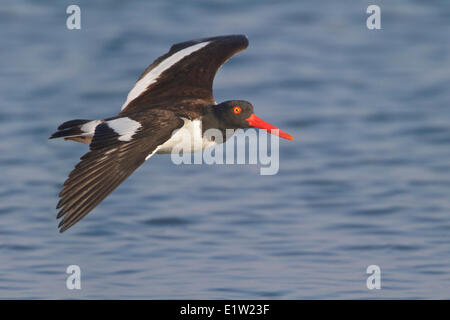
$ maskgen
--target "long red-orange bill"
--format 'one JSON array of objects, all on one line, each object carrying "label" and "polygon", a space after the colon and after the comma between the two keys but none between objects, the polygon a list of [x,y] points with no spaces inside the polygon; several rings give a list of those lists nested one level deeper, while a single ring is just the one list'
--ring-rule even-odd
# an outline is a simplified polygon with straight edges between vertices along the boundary
[{"label": "long red-orange bill", "polygon": [[266,122],[261,119],[254,114],[253,114],[248,118],[246,120],[252,128],[253,127],[254,127],[267,130],[270,133],[277,135],[282,138],[290,140],[294,140],[294,139],[291,135]]}]

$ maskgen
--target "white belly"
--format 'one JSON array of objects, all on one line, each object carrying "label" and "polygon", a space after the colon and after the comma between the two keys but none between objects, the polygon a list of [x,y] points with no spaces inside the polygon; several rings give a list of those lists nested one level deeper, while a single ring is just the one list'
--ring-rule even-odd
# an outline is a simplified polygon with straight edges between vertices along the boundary
[{"label": "white belly", "polygon": [[184,126],[177,131],[172,137],[159,147],[157,153],[160,154],[165,154],[172,153],[174,146],[179,151],[181,148],[185,152],[195,152],[200,151],[206,148],[216,145],[216,142],[207,139],[203,139],[202,134],[201,120],[195,120],[193,121],[183,118],[184,122]]}]

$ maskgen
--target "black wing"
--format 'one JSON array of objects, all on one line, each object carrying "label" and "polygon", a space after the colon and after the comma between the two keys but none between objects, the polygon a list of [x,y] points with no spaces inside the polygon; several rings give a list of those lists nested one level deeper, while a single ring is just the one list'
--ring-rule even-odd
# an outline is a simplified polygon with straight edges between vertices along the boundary
[{"label": "black wing", "polygon": [[84,155],[66,180],[63,188],[59,195],[61,199],[56,207],[61,209],[56,218],[64,217],[59,224],[60,232],[63,232],[75,224],[93,209],[133,172],[162,144],[170,138],[173,131],[183,125],[183,121],[171,112],[164,110],[153,110],[144,114],[136,114],[109,120],[97,126],[89,151]]},{"label": "black wing", "polygon": [[179,43],[172,46],[169,52],[157,59],[146,69],[130,92],[122,108],[121,114],[131,113],[141,111],[146,108],[159,107],[170,107],[191,102],[197,104],[215,104],[212,89],[214,77],[218,69],[235,54],[247,48],[249,39],[243,35],[230,35],[210,38],[206,38]]}]

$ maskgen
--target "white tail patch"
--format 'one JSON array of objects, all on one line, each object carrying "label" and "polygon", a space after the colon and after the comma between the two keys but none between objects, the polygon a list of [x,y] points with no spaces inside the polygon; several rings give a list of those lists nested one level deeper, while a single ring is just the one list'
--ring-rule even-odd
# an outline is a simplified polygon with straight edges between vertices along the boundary
[{"label": "white tail patch", "polygon": [[123,117],[118,119],[112,120],[106,122],[110,128],[114,130],[121,137],[117,138],[121,141],[129,141],[131,140],[133,135],[137,132],[140,127],[141,129],[141,124],[138,122],[127,117]]},{"label": "white tail patch", "polygon": [[164,60],[146,74],[143,78],[136,82],[136,83],[129,93],[126,100],[121,109],[122,110],[132,101],[143,93],[151,84],[155,83],[160,75],[165,71],[171,67],[185,57],[199,50],[209,44],[209,41],[190,46],[175,53]]},{"label": "white tail patch", "polygon": [[95,132],[95,128],[101,123],[104,121],[100,120],[94,120],[83,124],[80,128],[80,130],[83,131],[83,136],[93,136]]}]

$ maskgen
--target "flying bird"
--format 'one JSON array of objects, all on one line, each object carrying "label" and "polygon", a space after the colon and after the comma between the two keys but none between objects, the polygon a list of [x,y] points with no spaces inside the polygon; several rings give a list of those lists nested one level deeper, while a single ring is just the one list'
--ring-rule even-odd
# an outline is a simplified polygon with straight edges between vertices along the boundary
[{"label": "flying bird", "polygon": [[119,115],[101,120],[71,120],[60,125],[50,138],[61,138],[89,144],[90,150],[81,157],[80,161],[69,175],[59,195],[60,199],[56,208],[60,209],[56,219],[62,218],[58,226],[60,232],[67,230],[88,214],[92,210],[141,165],[156,153],[171,153],[173,148],[179,140],[174,131],[181,128],[199,143],[192,143],[198,149],[191,149],[191,153],[215,145],[215,141],[209,139],[203,132],[214,127],[222,132],[226,141],[225,130],[254,127],[266,130],[283,138],[293,140],[291,136],[257,117],[253,112],[253,107],[250,102],[239,100],[230,100],[217,104],[214,99],[212,90],[214,77],[219,68],[234,55],[247,48],[249,39],[243,35],[228,35],[187,41],[173,45],[169,52],[156,59],[141,75],[129,93]]}]

